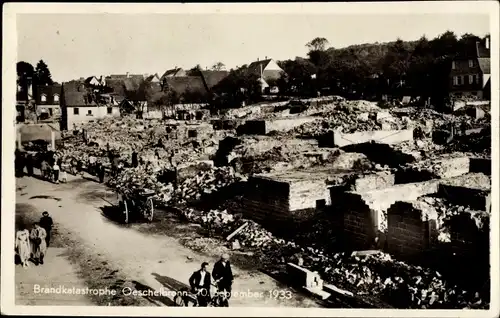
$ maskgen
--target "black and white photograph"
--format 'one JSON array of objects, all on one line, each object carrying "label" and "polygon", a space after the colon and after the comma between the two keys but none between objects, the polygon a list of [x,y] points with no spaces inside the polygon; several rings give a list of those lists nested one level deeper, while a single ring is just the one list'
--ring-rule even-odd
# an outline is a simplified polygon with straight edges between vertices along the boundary
[{"label": "black and white photograph", "polygon": [[[498,3],[489,1],[356,3],[190,4],[8,4],[4,6],[2,127],[2,313],[72,314],[82,313],[136,315],[265,315],[353,315],[341,309],[358,309],[357,314],[369,316],[384,308],[399,316],[409,309],[420,316],[437,316],[436,308],[451,316],[493,317],[498,315],[498,210],[499,58]],[[183,307],[224,307],[205,311]]]}]

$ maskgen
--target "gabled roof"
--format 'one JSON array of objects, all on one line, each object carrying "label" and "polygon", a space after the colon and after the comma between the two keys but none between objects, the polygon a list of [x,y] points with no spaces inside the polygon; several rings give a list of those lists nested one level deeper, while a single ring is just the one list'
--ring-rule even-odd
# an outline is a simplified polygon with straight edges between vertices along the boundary
[{"label": "gabled roof", "polygon": [[202,77],[196,76],[184,76],[182,77],[165,77],[165,85],[168,90],[172,90],[178,94],[181,95],[187,92],[193,92],[200,93],[204,95],[208,93],[204,83]]},{"label": "gabled roof", "polygon": [[247,70],[249,72],[257,75],[260,76],[261,69],[264,70],[271,61],[273,59],[264,59],[266,60],[259,61],[255,61],[248,65]]},{"label": "gabled roof", "polygon": [[230,74],[229,73],[228,71],[201,71],[201,75],[204,81],[206,86],[209,90],[211,89]]},{"label": "gabled roof", "polygon": [[[167,77],[180,76],[178,75],[185,76],[184,70],[181,68],[173,68],[175,69],[170,69],[165,72],[161,77],[161,79]],[[182,74],[183,75],[179,74],[182,73]]]},{"label": "gabled roof", "polygon": [[91,76],[87,78],[86,78],[84,82],[85,82],[86,85],[88,85],[92,82],[91,81],[95,79],[95,81],[98,81],[96,82],[101,83],[101,81],[95,76]]}]

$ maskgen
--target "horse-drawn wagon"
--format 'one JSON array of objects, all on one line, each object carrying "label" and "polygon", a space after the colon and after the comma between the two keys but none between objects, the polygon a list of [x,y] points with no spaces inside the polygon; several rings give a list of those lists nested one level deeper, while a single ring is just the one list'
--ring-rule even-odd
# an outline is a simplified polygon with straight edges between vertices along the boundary
[{"label": "horse-drawn wagon", "polygon": [[129,223],[131,216],[135,218],[135,217],[140,216],[147,220],[151,222],[154,216],[154,199],[156,195],[154,191],[149,189],[143,189],[134,188],[130,189],[118,189],[118,197],[120,210],[123,214],[124,222]]}]

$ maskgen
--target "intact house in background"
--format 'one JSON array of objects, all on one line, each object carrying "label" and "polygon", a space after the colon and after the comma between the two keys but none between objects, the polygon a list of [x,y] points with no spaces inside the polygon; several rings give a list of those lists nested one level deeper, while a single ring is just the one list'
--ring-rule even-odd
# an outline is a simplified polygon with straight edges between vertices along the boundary
[{"label": "intact house in background", "polygon": [[61,85],[55,84],[54,85],[38,86],[35,93],[36,113],[38,122],[59,122],[61,116],[60,105]]},{"label": "intact house in background", "polygon": [[284,71],[273,59],[268,59],[267,57],[261,61],[258,59],[257,61],[253,62],[247,67],[247,71],[251,73],[259,76],[259,82],[263,93],[271,94],[275,94],[279,92],[278,86],[272,84],[281,77]]},{"label": "intact house in background", "polygon": [[83,82],[75,81],[64,83],[62,85],[60,101],[61,107],[61,130],[69,130],[77,128],[81,124],[108,117],[116,117],[120,116],[120,110],[117,105],[105,103],[104,100],[100,95],[97,99],[96,95],[89,91]]},{"label": "intact house in background", "polygon": [[451,67],[450,77],[451,85],[451,96],[456,97],[476,96],[479,99],[489,99],[491,86],[490,81],[491,70],[490,69],[490,37],[488,36],[481,41],[476,42],[475,45],[469,45],[453,59]]},{"label": "intact house in background", "polygon": [[166,70],[164,74],[160,77],[160,81],[162,84],[163,85],[165,78],[176,77],[183,77],[187,76],[187,75],[186,71],[181,68],[176,67],[173,69]]}]

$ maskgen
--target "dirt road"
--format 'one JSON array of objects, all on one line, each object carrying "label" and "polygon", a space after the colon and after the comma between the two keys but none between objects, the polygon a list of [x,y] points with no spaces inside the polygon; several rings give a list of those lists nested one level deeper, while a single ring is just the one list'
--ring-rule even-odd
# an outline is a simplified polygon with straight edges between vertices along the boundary
[{"label": "dirt road", "polygon": [[[117,224],[106,217],[103,211],[116,201],[116,195],[106,187],[93,181],[75,177],[70,177],[69,183],[56,185],[34,178],[17,179],[16,204],[28,204],[37,207],[38,211],[32,213],[39,213],[45,210],[49,211],[55,222],[77,241],[84,245],[91,247],[91,251],[101,257],[110,268],[117,268],[130,280],[135,282],[135,286],[141,286],[145,290],[178,290],[185,285],[193,271],[197,270],[203,261],[208,261],[211,267],[217,259],[194,251],[180,244],[177,238],[171,237],[169,233],[149,234],[139,231],[132,225]],[[281,306],[294,307],[321,307],[317,302],[296,292],[257,270],[243,269],[233,265],[235,280],[233,290],[240,293],[231,297],[231,306],[250,306],[273,307]],[[158,305],[172,305],[172,297],[149,297],[148,302]],[[277,293],[272,291],[290,291],[290,293]],[[87,261],[81,258],[80,262]]]}]

